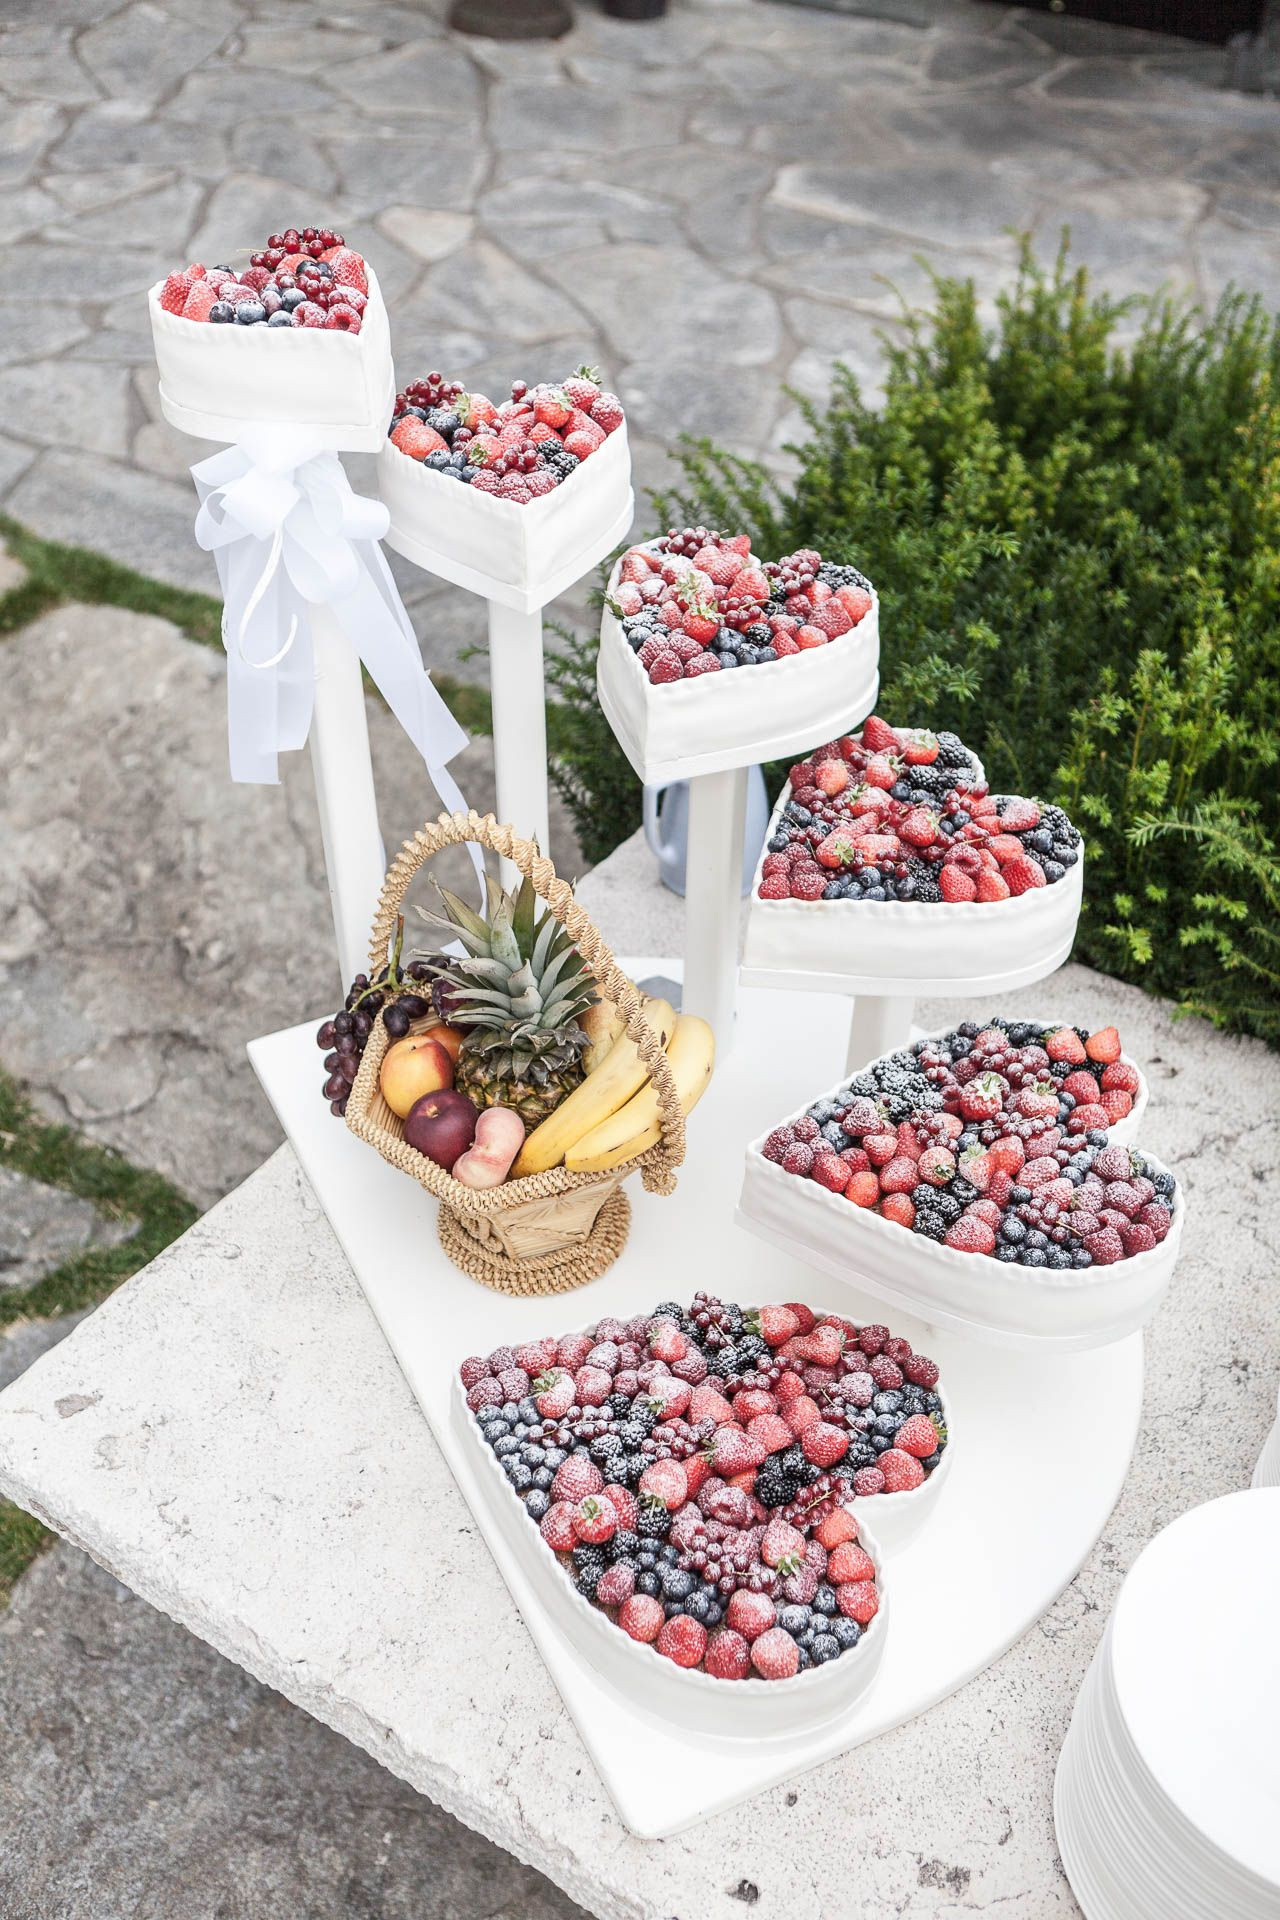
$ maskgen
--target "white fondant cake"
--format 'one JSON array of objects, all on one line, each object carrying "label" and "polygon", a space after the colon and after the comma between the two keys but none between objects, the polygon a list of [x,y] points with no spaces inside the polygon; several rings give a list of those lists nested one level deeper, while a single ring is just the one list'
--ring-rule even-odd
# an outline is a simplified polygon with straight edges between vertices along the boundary
[{"label": "white fondant cake", "polygon": [[456,1425],[480,1460],[485,1495],[508,1552],[517,1558],[549,1616],[596,1672],[634,1706],[664,1722],[723,1737],[760,1740],[820,1727],[846,1712],[872,1689],[887,1639],[890,1594],[882,1553],[865,1511],[891,1496],[878,1496],[855,1503],[860,1542],[875,1563],[880,1605],[857,1646],[836,1659],[784,1680],[722,1680],[699,1670],[683,1669],[651,1647],[635,1641],[577,1592],[512,1490],[497,1459],[479,1433],[456,1375],[453,1384],[453,1414]]},{"label": "white fondant cake", "polygon": [[523,613],[534,613],[596,566],[627,536],[634,514],[629,446],[624,421],[564,483],[525,505],[476,491],[406,455],[384,436],[379,448],[379,490],[392,518],[386,543],[427,571]]},{"label": "white fondant cake", "polygon": [[[736,1216],[741,1225],[847,1283],[858,1294],[869,1293],[928,1322],[1012,1347],[1054,1347],[1068,1352],[1112,1343],[1146,1324],[1157,1309],[1172,1278],[1186,1213],[1182,1190],[1177,1188],[1169,1234],[1156,1248],[1110,1265],[1078,1270],[1033,1269],[942,1245],[855,1205],[812,1180],[789,1174],[763,1156],[764,1134],[747,1148],[743,1184]],[[1112,1128],[1112,1141],[1128,1138],[1123,1128]],[[1145,1158],[1160,1171],[1163,1165],[1148,1153]]]},{"label": "white fondant cake", "polygon": [[763,900],[759,895],[765,851],[791,792],[786,786],[775,808],[753,880],[741,976],[745,985],[876,995],[974,995],[997,993],[1033,983],[1063,964],[1071,952],[1083,898],[1084,855],[1058,882],[997,903]]},{"label": "white fondant cake", "polygon": [[[636,773],[647,786],[747,766],[797,752],[853,727],[874,710],[879,682],[879,601],[873,594],[873,605],[854,629],[829,644],[770,662],[653,686],[627,642],[619,621],[607,607],[602,614],[596,686],[603,711]],[[618,585],[616,568],[609,584],[612,593]]]},{"label": "white fondant cake", "polygon": [[162,412],[175,428],[203,438],[232,444],[248,429],[265,424],[304,427],[323,434],[327,446],[334,451],[376,451],[385,439],[395,395],[388,317],[375,274],[367,262],[368,298],[358,335],[329,329],[252,327],[196,322],[168,312],[160,304],[163,281],[150,288],[148,296]]}]

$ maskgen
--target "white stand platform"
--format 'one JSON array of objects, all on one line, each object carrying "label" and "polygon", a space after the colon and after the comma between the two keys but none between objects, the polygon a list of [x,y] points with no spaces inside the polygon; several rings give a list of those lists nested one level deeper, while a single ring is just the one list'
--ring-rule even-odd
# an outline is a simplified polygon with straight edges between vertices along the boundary
[{"label": "white stand platform", "polygon": [[[847,1007],[825,996],[745,991],[739,996],[738,1047],[721,1067],[690,1125],[689,1152],[674,1198],[653,1199],[632,1182],[633,1226],[624,1255],[601,1280],[573,1295],[517,1301],[486,1291],[455,1269],[438,1248],[430,1197],[337,1125],[314,1092],[314,1022],[253,1042],[251,1059],[626,1825],[645,1838],[670,1834],[904,1722],[960,1686],[1004,1651],[1051,1603],[1076,1571],[1106,1522],[1127,1471],[1141,1408],[1143,1367],[1140,1336],[1088,1356],[1008,1358],[978,1343],[903,1320],[900,1331],[939,1361],[954,1410],[956,1445],[944,1498],[918,1536],[888,1560],[892,1621],[882,1670],[870,1695],[820,1734],[746,1743],[676,1732],[594,1676],[505,1555],[476,1470],[479,1461],[449,1418],[452,1372],[463,1355],[710,1287],[747,1301],[801,1297],[850,1312],[849,1292],[740,1231],[731,1222],[746,1141],[828,1079],[846,1044]],[[637,978],[681,972],[672,959],[623,961]],[[1081,1397],[1110,1409],[1107,1421],[1079,1422]],[[1035,1447],[1009,1446],[1007,1437],[1035,1426]]]}]

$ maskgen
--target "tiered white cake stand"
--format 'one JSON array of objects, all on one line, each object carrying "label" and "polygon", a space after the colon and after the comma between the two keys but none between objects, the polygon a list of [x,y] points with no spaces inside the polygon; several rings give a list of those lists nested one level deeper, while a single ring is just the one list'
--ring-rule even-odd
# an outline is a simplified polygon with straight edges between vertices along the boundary
[{"label": "tiered white cake stand", "polygon": [[[744,1145],[830,1082],[846,1047],[845,1008],[837,998],[779,982],[738,989],[736,941],[747,767],[848,729],[873,709],[878,682],[878,618],[870,613],[862,631],[812,655],[668,688],[651,689],[608,615],[601,630],[600,698],[642,781],[691,778],[686,1002],[711,1018],[721,1046],[717,1072],[690,1128],[688,1154],[673,1198],[636,1197],[631,1235],[617,1263],[577,1298],[508,1299],[475,1284],[450,1263],[437,1243],[432,1198],[335,1122],[316,1092],[315,1028],[326,1011],[250,1046],[255,1067],[623,1819],[640,1835],[666,1835],[868,1739],[926,1709],[1000,1655],[1059,1594],[1097,1538],[1120,1488],[1136,1433],[1142,1390],[1141,1341],[1129,1337],[1087,1355],[1028,1352],[1011,1368],[993,1346],[894,1313],[895,1329],[939,1361],[953,1423],[945,1481],[906,1524],[881,1531],[889,1606],[878,1671],[830,1712],[744,1735],[663,1715],[654,1696],[588,1659],[567,1592],[543,1590],[509,1540],[510,1510],[496,1501],[480,1448],[456,1414],[455,1369],[463,1356],[710,1287],[748,1302],[799,1297],[867,1319],[880,1317],[871,1297],[823,1272],[800,1246],[777,1247],[733,1224]],[[397,469],[383,450],[384,486],[398,549],[488,599],[494,647],[495,747],[501,812],[545,838],[545,767],[533,752],[543,709],[540,607],[622,538],[630,518],[630,484],[598,455],[557,495],[558,514],[461,499],[464,490],[421,469]],[[382,867],[358,667],[348,644],[331,663],[317,632],[317,703],[310,737],[344,979],[360,968]],[[367,392],[381,395],[357,426],[382,449],[391,379],[389,355]],[[661,954],[623,960],[634,978],[683,975],[680,959]],[[273,374],[288,369],[291,337],[275,336]],[[167,412],[181,426],[183,401],[166,372]],[[1108,1406],[1107,1421],[1078,1421],[1084,1401]],[[1035,1428],[1036,1446],[1009,1449],[1006,1435]]]},{"label": "tiered white cake stand", "polygon": [[1232,1494],[1185,1513],[1149,1543],[1131,1570],[1077,1701],[1055,1779],[1055,1823],[1065,1870],[1088,1920],[1272,1920],[1280,1913],[1280,1772],[1275,1732],[1280,1718],[1280,1663],[1275,1654],[1276,1594],[1280,1587],[1280,1489]]}]

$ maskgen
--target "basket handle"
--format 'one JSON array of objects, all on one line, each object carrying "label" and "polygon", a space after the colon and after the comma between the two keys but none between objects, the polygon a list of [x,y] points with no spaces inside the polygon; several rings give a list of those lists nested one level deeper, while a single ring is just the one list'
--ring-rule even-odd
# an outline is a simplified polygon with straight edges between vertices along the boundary
[{"label": "basket handle", "polygon": [[643,1159],[642,1177],[646,1190],[667,1194],[675,1188],[675,1171],[685,1156],[685,1122],[669,1062],[650,1025],[642,1018],[642,996],[617,963],[613,953],[554,866],[533,841],[518,836],[511,827],[472,812],[441,815],[405,841],[385,877],[370,941],[370,973],[372,978],[387,962],[393,936],[410,885],[421,867],[445,847],[475,843],[508,860],[531,885],[572,938],[601,990],[617,1007],[653,1083],[658,1099],[661,1138]]}]

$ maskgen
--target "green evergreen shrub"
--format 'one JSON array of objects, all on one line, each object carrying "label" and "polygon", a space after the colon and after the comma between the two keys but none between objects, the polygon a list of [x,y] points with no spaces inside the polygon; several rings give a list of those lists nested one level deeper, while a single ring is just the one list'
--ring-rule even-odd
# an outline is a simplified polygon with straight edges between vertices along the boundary
[{"label": "green evergreen shrub", "polygon": [[[780,485],[761,467],[700,442],[683,443],[679,486],[654,504],[661,524],[700,522],[749,532],[764,556],[806,545],[867,570],[882,594],[882,712],[891,720],[954,727],[982,753],[993,785],[1064,803],[1087,837],[1086,900],[1075,957],[1138,982],[1223,1026],[1280,1041],[1280,798],[1280,328],[1257,300],[1231,293],[1208,318],[1164,300],[1120,302],[1091,292],[1085,271],[1071,269],[1064,249],[1048,270],[1025,247],[1019,276],[989,331],[980,322],[973,283],[937,279],[933,314],[911,320],[906,344],[890,347],[884,406],[866,406],[851,373],[838,368],[828,404],[803,408],[809,438],[792,449],[798,476]],[[584,793],[608,795],[610,830],[633,816],[616,795],[628,772],[601,719],[583,711],[594,745],[575,749]]]}]

